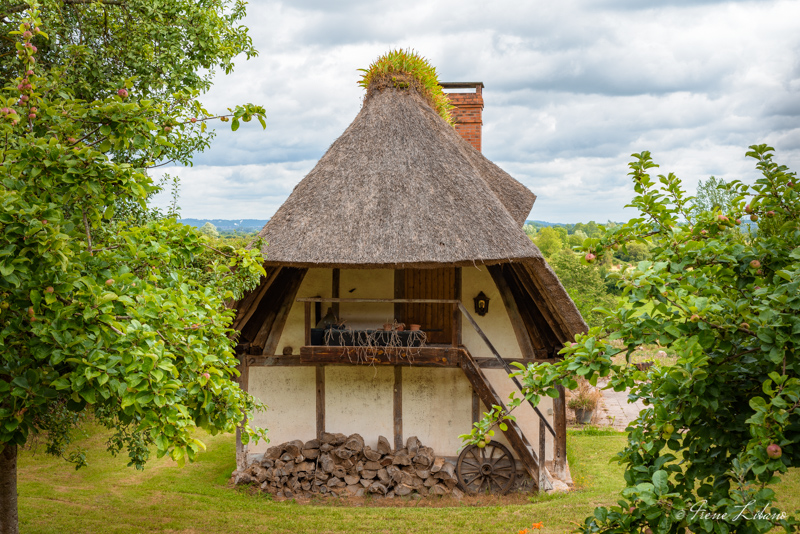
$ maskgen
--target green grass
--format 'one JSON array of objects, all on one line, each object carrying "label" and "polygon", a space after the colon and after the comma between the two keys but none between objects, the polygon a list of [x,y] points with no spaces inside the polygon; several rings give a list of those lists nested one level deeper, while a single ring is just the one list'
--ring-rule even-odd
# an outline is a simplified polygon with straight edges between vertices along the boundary
[{"label": "green grass", "polygon": [[230,488],[228,478],[234,466],[234,442],[231,436],[205,437],[208,449],[197,462],[181,469],[167,459],[153,459],[142,473],[126,466],[126,458],[112,458],[104,449],[105,434],[96,429],[89,429],[89,436],[80,443],[87,449],[90,466],[77,471],[59,459],[26,451],[21,454],[19,472],[20,531],[26,533],[226,533],[230,532],[273,533],[335,533],[366,532],[441,533],[446,532],[515,533],[534,522],[544,521],[543,533],[568,532],[599,504],[613,504],[622,485],[621,466],[607,462],[624,444],[624,434],[593,436],[577,432],[569,435],[569,456],[573,477],[580,489],[567,495],[534,497],[522,495],[504,497],[480,496],[458,501],[454,499],[426,498],[419,502],[411,499],[385,500],[357,499],[300,504],[293,502],[274,502],[268,497]]},{"label": "green grass", "polygon": [[[321,500],[306,504],[272,501],[269,497],[229,487],[228,480],[234,465],[234,439],[230,436],[204,437],[209,450],[195,463],[180,469],[168,459],[153,459],[142,473],[126,466],[126,458],[112,458],[104,449],[105,433],[91,427],[81,445],[87,449],[90,465],[78,471],[58,459],[25,451],[21,454],[19,469],[20,531],[27,534],[114,533],[395,533],[515,533],[535,522],[544,522],[543,534],[571,532],[596,506],[614,504],[623,485],[622,467],[609,461],[625,444],[625,435],[604,429],[589,428],[568,433],[569,462],[577,490],[565,495],[478,496],[462,499],[440,498],[380,500],[364,499]],[[776,489],[781,497],[777,504],[780,509],[791,512],[800,508],[800,475],[794,470]]]}]

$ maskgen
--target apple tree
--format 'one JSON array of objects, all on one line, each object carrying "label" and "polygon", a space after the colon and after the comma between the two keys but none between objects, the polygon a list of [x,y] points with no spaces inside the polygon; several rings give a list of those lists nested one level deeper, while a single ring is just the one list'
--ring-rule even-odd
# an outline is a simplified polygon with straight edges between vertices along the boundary
[{"label": "apple tree", "polygon": [[[630,173],[636,194],[630,205],[641,215],[584,243],[585,261],[593,262],[632,243],[648,243],[652,257],[616,276],[627,305],[605,310],[604,326],[592,329],[562,350],[563,361],[519,369],[525,397],[537,402],[541,395],[557,396],[556,385],[575,388],[575,376],[584,376],[594,384],[598,377],[610,376],[609,386],[618,391],[629,388],[631,400],[641,400],[647,407],[628,428],[628,444],[616,458],[625,468],[625,486],[617,506],[597,508],[579,529],[586,533],[657,533],[710,532],[765,533],[776,527],[789,532],[798,529],[793,511],[777,507],[775,485],[788,468],[800,466],[800,199],[800,189],[795,174],[774,161],[773,148],[757,144],[746,155],[755,159],[760,175],[751,186],[738,180],[723,186],[732,198],[728,211],[696,211],[694,199],[686,194],[679,179],[673,174],[650,176],[655,165],[649,153],[634,154]],[[653,368],[645,374],[627,363],[636,346],[654,342],[674,350],[679,356],[675,366]],[[510,415],[495,408],[464,440],[479,441],[492,424]],[[752,231],[740,221],[746,217],[759,224]],[[522,399],[516,398],[508,404],[512,410]]]},{"label": "apple tree", "polygon": [[[207,237],[173,220],[153,218],[141,224],[114,213],[121,205],[146,207],[146,198],[156,189],[145,167],[165,158],[197,124],[211,119],[192,91],[178,91],[167,98],[140,98],[134,78],[118,79],[113,91],[99,90],[89,99],[77,98],[68,65],[39,68],[37,42],[49,39],[34,1],[30,9],[16,12],[17,27],[7,35],[15,41],[13,63],[19,71],[0,91],[0,358],[0,533],[17,533],[16,462],[18,449],[37,436],[49,451],[81,466],[86,462],[81,452],[70,446],[70,429],[87,414],[113,431],[108,445],[112,453],[126,452],[133,467],[142,468],[153,448],[159,456],[168,455],[179,463],[193,460],[203,445],[194,434],[199,427],[213,434],[233,431],[243,422],[243,439],[263,437],[265,431],[247,426],[246,419],[260,405],[239,388],[230,325],[233,313],[225,305],[253,286],[264,272],[258,250],[210,250]],[[256,118],[264,125],[264,109],[247,103],[222,118],[234,125]]]}]

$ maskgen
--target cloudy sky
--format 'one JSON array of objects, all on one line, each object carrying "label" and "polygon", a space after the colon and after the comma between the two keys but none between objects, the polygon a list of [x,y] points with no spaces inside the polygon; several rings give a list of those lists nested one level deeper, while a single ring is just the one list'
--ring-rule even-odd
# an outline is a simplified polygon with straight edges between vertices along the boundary
[{"label": "cloudy sky", "polygon": [[239,63],[233,75],[219,76],[204,100],[210,110],[222,110],[235,103],[253,102],[265,106],[269,120],[265,132],[254,121],[233,133],[220,127],[212,148],[197,157],[193,168],[164,168],[182,179],[180,204],[184,218],[269,218],[359,111],[363,92],[356,84],[360,69],[389,49],[413,47],[433,63],[442,81],[483,81],[485,86],[483,153],[539,195],[529,218],[556,222],[623,220],[634,214],[622,208],[633,195],[626,168],[631,153],[649,149],[663,172],[675,172],[692,192],[699,180],[710,176],[751,181],[756,177],[752,160],[743,157],[748,145],[767,142],[776,148],[779,162],[800,170],[800,1],[631,0],[476,1],[297,0],[290,2],[250,0],[246,22],[260,56]]}]

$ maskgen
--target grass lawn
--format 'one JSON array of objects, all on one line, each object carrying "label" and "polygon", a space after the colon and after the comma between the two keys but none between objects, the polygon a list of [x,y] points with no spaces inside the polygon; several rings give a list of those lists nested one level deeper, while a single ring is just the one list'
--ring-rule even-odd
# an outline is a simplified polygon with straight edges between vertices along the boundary
[{"label": "grass lawn", "polygon": [[[566,495],[535,497],[520,495],[504,497],[482,496],[463,499],[441,498],[379,500],[365,499],[322,500],[308,504],[273,502],[270,498],[229,487],[228,480],[234,465],[234,439],[230,436],[204,437],[209,450],[196,462],[181,469],[168,459],[153,459],[143,473],[127,467],[125,458],[112,458],[104,449],[105,432],[91,427],[81,444],[88,451],[89,467],[77,471],[61,460],[28,451],[21,452],[19,472],[20,531],[25,534],[46,533],[60,534],[81,533],[318,533],[515,533],[535,522],[544,522],[543,534],[571,532],[597,505],[614,504],[622,487],[622,467],[608,460],[624,446],[625,434],[606,431],[570,432],[568,439],[570,467],[578,490]],[[796,471],[777,488],[783,499],[777,503],[781,509],[790,513],[800,507],[800,477]]]},{"label": "grass lawn", "polygon": [[392,532],[415,533],[515,533],[535,522],[544,522],[542,533],[570,532],[597,504],[613,504],[622,485],[621,467],[607,460],[624,445],[624,434],[593,436],[572,433],[569,438],[570,464],[579,490],[566,495],[537,497],[513,496],[503,498],[484,496],[458,501],[451,498],[397,499],[393,501],[364,499],[322,500],[316,503],[274,502],[270,498],[230,488],[227,480],[234,467],[234,441],[232,436],[205,437],[208,451],[195,463],[181,469],[168,459],[153,459],[142,473],[126,466],[126,458],[112,458],[104,449],[105,433],[90,428],[88,437],[80,444],[88,450],[89,467],[76,471],[67,463],[40,453],[23,452],[20,459],[19,480],[20,531],[24,533],[227,533],[231,532],[274,533]]}]

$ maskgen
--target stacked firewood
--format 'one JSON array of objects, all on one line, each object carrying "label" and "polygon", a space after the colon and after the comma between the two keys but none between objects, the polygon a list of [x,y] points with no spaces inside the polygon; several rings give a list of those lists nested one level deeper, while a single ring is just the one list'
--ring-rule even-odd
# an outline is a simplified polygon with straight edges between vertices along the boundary
[{"label": "stacked firewood", "polygon": [[357,496],[372,495],[389,497],[413,495],[439,495],[452,494],[457,497],[464,495],[458,488],[454,464],[434,455],[433,449],[422,445],[416,437],[410,437],[404,448],[393,451],[386,437],[380,436],[376,450],[364,445],[364,440],[359,434],[323,433],[322,437],[305,442],[297,440],[269,448],[266,453],[244,469],[233,473],[233,479],[236,484],[258,484],[261,490],[281,498],[310,497],[316,495]]}]

